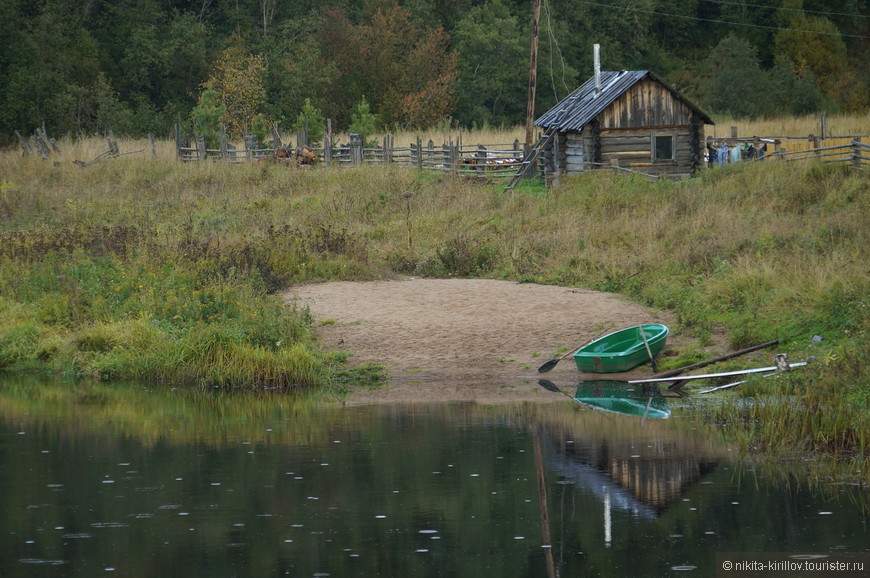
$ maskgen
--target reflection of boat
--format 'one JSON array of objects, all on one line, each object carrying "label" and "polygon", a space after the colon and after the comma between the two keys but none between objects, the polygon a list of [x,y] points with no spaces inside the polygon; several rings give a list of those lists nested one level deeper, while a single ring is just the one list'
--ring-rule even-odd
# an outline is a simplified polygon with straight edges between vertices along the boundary
[{"label": "reflection of boat", "polygon": [[669,332],[668,327],[662,324],[646,324],[620,330],[604,336],[584,346],[574,353],[575,362],[579,370],[584,372],[609,373],[626,371],[640,364],[650,360],[650,352],[654,358],[663,348]]},{"label": "reflection of boat", "polygon": [[620,381],[595,380],[579,382],[574,398],[578,402],[582,404],[607,411],[638,417],[659,418],[666,418],[670,417],[670,411],[666,406],[665,398],[655,389],[647,389],[641,384],[630,384]]}]

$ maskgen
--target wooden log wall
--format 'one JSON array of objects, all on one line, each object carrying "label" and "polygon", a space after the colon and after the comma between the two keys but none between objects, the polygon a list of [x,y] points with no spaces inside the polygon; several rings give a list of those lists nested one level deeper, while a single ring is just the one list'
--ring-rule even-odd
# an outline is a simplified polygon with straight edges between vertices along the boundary
[{"label": "wooden log wall", "polygon": [[646,79],[632,86],[610,106],[601,113],[598,118],[602,131],[610,129],[668,126],[685,126],[691,124],[692,110],[666,87],[651,79]]},{"label": "wooden log wall", "polygon": [[[697,161],[698,149],[697,136],[693,137],[691,126],[666,126],[666,127],[634,129],[604,129],[600,131],[597,140],[589,127],[578,133],[574,132],[560,135],[556,145],[551,146],[550,155],[545,162],[545,170],[549,172],[563,172],[568,175],[603,166],[634,170],[647,174],[658,176],[684,177],[692,175],[693,166]],[[656,135],[673,137],[674,156],[672,160],[661,160],[657,161],[653,159],[653,143]],[[596,141],[599,143],[600,162],[594,162]]]},{"label": "wooden log wall", "polygon": [[[695,153],[692,148],[690,126],[666,127],[653,130],[648,129],[601,131],[602,163],[611,164],[615,163],[622,167],[638,169],[646,172],[672,174],[690,173]],[[653,159],[653,143],[656,135],[673,137],[673,160],[661,160],[657,161]]]}]

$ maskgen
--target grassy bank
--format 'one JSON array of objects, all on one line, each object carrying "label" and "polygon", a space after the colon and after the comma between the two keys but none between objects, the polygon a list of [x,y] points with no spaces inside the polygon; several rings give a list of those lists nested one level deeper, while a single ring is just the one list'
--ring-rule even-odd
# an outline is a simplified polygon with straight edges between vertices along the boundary
[{"label": "grassy bank", "polygon": [[[715,168],[686,183],[654,182],[601,172],[564,180],[550,191],[532,182],[505,196],[500,186],[392,167],[299,170],[273,165],[180,164],[169,155],[131,155],[81,168],[71,162],[88,154],[71,146],[52,163],[8,152],[0,157],[0,366],[11,370],[38,369],[111,378],[132,378],[230,388],[329,386],[348,378],[377,379],[377,370],[346,373],[341,352],[323,352],[315,346],[308,312],[281,304],[275,292],[296,283],[341,279],[376,279],[402,274],[513,279],[618,292],[649,305],[675,311],[679,331],[699,337],[700,348],[675,352],[660,361],[662,370],[712,356],[721,342],[735,348],[779,338],[793,360],[816,356],[812,369],[733,394],[749,396],[753,403],[726,404],[710,412],[709,421],[744,424],[751,433],[741,444],[762,449],[784,446],[863,459],[868,450],[866,409],[870,403],[867,333],[870,322],[870,176],[841,165],[765,163]],[[789,404],[763,402],[769,392]]]}]

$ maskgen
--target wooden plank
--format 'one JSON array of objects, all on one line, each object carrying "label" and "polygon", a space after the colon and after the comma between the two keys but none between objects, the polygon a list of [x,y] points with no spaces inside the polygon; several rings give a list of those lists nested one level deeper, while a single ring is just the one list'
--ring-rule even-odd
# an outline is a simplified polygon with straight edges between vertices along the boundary
[{"label": "wooden plank", "polygon": [[692,111],[687,105],[677,98],[663,85],[651,79],[645,79],[631,87],[600,115],[602,129],[642,127],[667,124],[682,125],[688,125],[691,119]]},{"label": "wooden plank", "polygon": [[644,136],[648,138],[653,132],[670,133],[675,133],[688,136],[690,133],[690,125],[676,125],[664,124],[662,125],[651,125],[640,127],[602,129],[600,133],[602,138],[617,135],[629,135],[634,134],[640,136]]}]

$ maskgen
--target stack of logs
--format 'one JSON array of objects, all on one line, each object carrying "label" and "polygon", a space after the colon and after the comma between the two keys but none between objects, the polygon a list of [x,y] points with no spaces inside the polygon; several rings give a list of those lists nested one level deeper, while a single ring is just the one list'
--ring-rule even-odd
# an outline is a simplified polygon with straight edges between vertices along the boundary
[{"label": "stack of logs", "polygon": [[298,166],[303,167],[308,167],[312,166],[318,162],[318,153],[306,146],[293,148],[282,146],[276,148],[274,152],[274,158],[276,162],[283,163],[293,163]]}]

